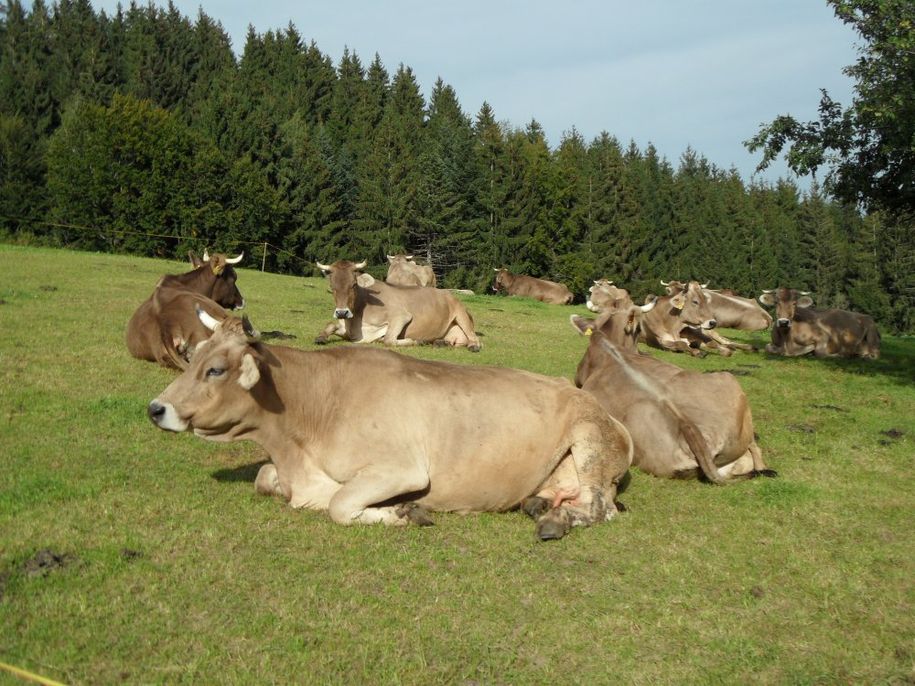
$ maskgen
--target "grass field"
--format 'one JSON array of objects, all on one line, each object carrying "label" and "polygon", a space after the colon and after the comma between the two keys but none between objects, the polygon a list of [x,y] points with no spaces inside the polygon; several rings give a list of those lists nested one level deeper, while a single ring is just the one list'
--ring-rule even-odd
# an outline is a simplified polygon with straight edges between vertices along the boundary
[{"label": "grass field", "polygon": [[[915,672],[915,339],[886,337],[879,362],[782,359],[747,353],[701,359],[656,353],[690,369],[734,369],[750,399],[764,457],[781,476],[716,487],[696,482],[663,481],[636,472],[621,499],[630,510],[608,524],[576,530],[557,544],[535,541],[533,523],[520,512],[467,516],[434,514],[436,526],[425,528],[340,527],[322,513],[296,510],[253,492],[253,477],[266,455],[253,443],[218,445],[156,430],[145,417],[146,405],[176,373],[129,357],[123,341],[126,321],[163,273],[186,271],[178,262],[0,245],[0,660],[66,683],[537,684],[913,684]],[[571,378],[587,343],[568,326],[568,315],[585,309],[480,295],[464,298],[483,336],[482,353],[421,347],[406,354],[470,364],[511,366]],[[292,345],[308,349],[333,308],[323,280],[240,271],[239,284],[256,327],[295,334]],[[768,334],[737,334],[744,341],[764,342]]]}]

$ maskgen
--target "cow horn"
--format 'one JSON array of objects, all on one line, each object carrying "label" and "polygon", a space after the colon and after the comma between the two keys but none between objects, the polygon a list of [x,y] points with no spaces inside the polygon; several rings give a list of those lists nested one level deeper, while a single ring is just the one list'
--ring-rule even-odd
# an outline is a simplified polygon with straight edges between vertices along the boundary
[{"label": "cow horn", "polygon": [[776,289],[762,289],[762,292],[765,293],[769,294],[774,293]]},{"label": "cow horn", "polygon": [[226,258],[226,264],[235,265],[233,264],[238,264],[242,259],[244,255],[244,252],[241,252],[237,257],[233,258]]},{"label": "cow horn", "polygon": [[414,256],[412,255],[404,255],[404,258],[407,260],[412,260]]},{"label": "cow horn", "polygon": [[367,264],[367,260],[361,262],[354,265],[354,269],[359,270],[364,269]]},{"label": "cow horn", "polygon": [[205,248],[203,256],[203,258],[202,258],[204,262],[209,262],[210,258],[208,252],[209,251]]},{"label": "cow horn", "polygon": [[657,298],[655,297],[652,301],[646,304],[639,307],[642,313],[646,313],[651,311],[655,307],[657,303]]},{"label": "cow horn", "polygon": [[198,305],[195,306],[197,315],[202,324],[212,331],[214,331],[219,323],[219,321],[214,318],[202,308]]},{"label": "cow horn", "polygon": [[709,285],[709,282],[707,282],[703,284],[700,284],[700,287],[704,289]]},{"label": "cow horn", "polygon": [[661,285],[663,286],[667,286],[671,283],[669,282],[665,282],[664,280],[660,280]]},{"label": "cow horn", "polygon": [[809,291],[799,291],[799,295],[809,295],[812,293]]},{"label": "cow horn", "polygon": [[322,271],[330,271],[331,267],[329,266],[316,261],[316,266]]}]

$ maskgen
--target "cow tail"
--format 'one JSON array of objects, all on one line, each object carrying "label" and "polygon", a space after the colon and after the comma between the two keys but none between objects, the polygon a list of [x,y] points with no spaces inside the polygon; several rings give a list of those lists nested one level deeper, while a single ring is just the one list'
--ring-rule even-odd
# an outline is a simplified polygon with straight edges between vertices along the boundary
[{"label": "cow tail", "polygon": [[679,428],[687,443],[690,449],[693,453],[702,472],[709,481],[713,483],[722,483],[723,480],[719,474],[707,443],[704,438],[695,426],[676,412],[679,423]]},{"label": "cow tail", "polygon": [[156,356],[159,358],[157,361],[180,370],[187,369],[188,363],[184,358],[180,356],[174,345],[168,326],[164,325],[160,327],[160,353]]}]

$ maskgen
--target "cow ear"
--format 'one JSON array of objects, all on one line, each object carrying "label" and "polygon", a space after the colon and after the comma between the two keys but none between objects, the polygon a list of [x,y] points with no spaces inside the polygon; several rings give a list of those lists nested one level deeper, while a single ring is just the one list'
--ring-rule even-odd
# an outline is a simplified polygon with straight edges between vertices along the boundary
[{"label": "cow ear", "polygon": [[684,306],[686,301],[686,297],[684,293],[680,292],[672,297],[670,303],[673,308],[678,309],[682,309]]},{"label": "cow ear", "polygon": [[758,297],[759,302],[765,305],[770,306],[775,305],[775,299],[773,293],[764,293]]},{"label": "cow ear", "polygon": [[803,296],[797,299],[797,307],[805,308],[809,307],[813,305],[813,301],[811,297],[807,296]]},{"label": "cow ear", "polygon": [[375,284],[375,279],[371,275],[366,273],[362,273],[357,277],[356,281],[358,285],[364,288],[368,288]]},{"label": "cow ear", "polygon": [[246,390],[249,390],[256,385],[260,378],[260,372],[256,361],[251,353],[245,353],[242,359],[240,373],[238,380],[239,385]]},{"label": "cow ear", "polygon": [[595,320],[582,317],[578,315],[570,315],[570,323],[580,335],[588,336],[592,335],[595,327]]}]

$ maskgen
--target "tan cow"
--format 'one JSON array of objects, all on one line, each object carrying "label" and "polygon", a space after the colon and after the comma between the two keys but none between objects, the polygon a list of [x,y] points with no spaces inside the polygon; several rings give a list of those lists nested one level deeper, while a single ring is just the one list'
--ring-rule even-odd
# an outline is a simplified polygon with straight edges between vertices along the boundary
[{"label": "tan cow", "polygon": [[391,285],[429,287],[435,288],[437,284],[436,276],[431,266],[419,265],[413,262],[413,255],[398,254],[393,256],[387,255],[389,266],[385,282]]},{"label": "tan cow", "polygon": [[[701,284],[702,291],[708,298],[710,309],[718,327],[732,328],[741,330],[754,331],[767,329],[772,323],[772,317],[754,300],[738,296],[730,289],[719,290],[706,288],[707,284]],[[754,346],[738,342],[726,337],[717,330],[702,332],[714,341],[722,348],[728,350],[738,350],[757,351]],[[681,290],[687,285],[675,280],[668,282],[662,280],[661,284],[666,287],[668,294]]]},{"label": "tan cow", "polygon": [[429,523],[420,508],[461,513],[512,510],[530,496],[549,505],[537,520],[537,535],[543,540],[562,537],[572,526],[602,523],[616,512],[614,497],[632,459],[632,442],[626,429],[602,409],[593,397],[564,380],[512,369],[457,365],[416,359],[390,351],[352,345],[311,352],[253,341],[240,320],[229,317],[217,323],[204,314],[200,317],[215,329],[211,338],[196,350],[189,368],[148,405],[148,416],[160,429],[191,432],[213,441],[252,440],[264,448],[272,460],[261,468],[254,483],[260,493],[281,496],[293,506],[328,511],[332,521],[342,524],[383,524]]},{"label": "tan cow", "polygon": [[772,331],[772,342],[766,346],[766,352],[787,356],[799,356],[812,353],[817,357],[860,357],[877,360],[880,354],[881,336],[871,316],[838,309],[815,310],[811,307],[813,303],[808,292],[784,288],[763,291],[759,298],[761,303],[776,307],[776,323]]},{"label": "tan cow", "polygon": [[630,432],[634,445],[633,465],[655,476],[682,478],[702,475],[711,482],[720,483],[738,476],[776,475],[766,467],[754,436],[754,428],[747,398],[733,375],[723,372],[708,374],[683,370],[672,364],[638,353],[637,346],[640,324],[649,305],[616,310],[602,315],[596,322],[573,316],[572,323],[580,333],[590,334],[589,347],[577,369],[576,385],[593,394],[607,411],[622,422]]},{"label": "tan cow", "polygon": [[547,280],[524,275],[516,275],[503,268],[493,270],[497,273],[491,289],[496,292],[505,291],[508,295],[528,297],[547,303],[556,304],[570,304],[574,297],[568,287],[562,284]]},{"label": "tan cow", "polygon": [[733,352],[710,337],[709,332],[718,325],[709,307],[710,297],[704,293],[699,282],[692,281],[680,290],[670,294],[658,297],[650,296],[650,300],[656,302],[656,306],[642,317],[641,328],[642,341],[651,346],[666,350],[686,352],[694,356],[703,356],[707,350],[714,350],[728,357]]},{"label": "tan cow", "polygon": [[215,317],[225,317],[225,309],[239,309],[244,307],[244,300],[236,285],[237,275],[233,266],[241,261],[243,253],[234,258],[228,258],[222,254],[209,255],[206,251],[202,260],[192,253],[188,254],[195,267],[191,272],[179,275],[167,275],[161,278],[149,298],[140,305],[129,320],[126,336],[128,350],[134,357],[177,368],[186,368],[188,355],[196,344],[209,337],[210,332],[200,322],[194,310],[199,305]]},{"label": "tan cow", "polygon": [[329,265],[315,263],[328,278],[335,302],[334,321],[330,322],[314,341],[319,344],[327,343],[332,334],[354,342],[371,342],[382,340],[386,345],[403,346],[430,343],[466,347],[472,352],[477,352],[482,348],[474,329],[473,320],[463,304],[451,293],[442,289],[394,286],[377,281],[369,274],[362,272],[366,265],[365,261],[355,264],[344,259]]}]

